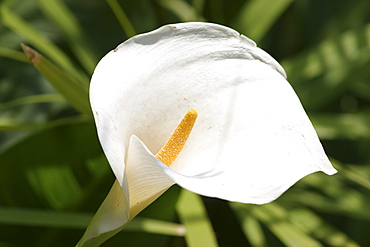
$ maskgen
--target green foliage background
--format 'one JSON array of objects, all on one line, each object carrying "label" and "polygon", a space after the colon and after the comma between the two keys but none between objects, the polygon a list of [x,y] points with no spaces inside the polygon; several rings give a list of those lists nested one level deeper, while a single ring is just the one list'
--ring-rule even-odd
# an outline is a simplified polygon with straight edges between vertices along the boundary
[{"label": "green foliage background", "polygon": [[[327,152],[339,173],[330,177],[319,173],[311,175],[300,181],[275,202],[263,206],[247,205],[200,197],[174,186],[142,213],[122,232],[102,246],[157,246],[161,247],[202,246],[370,246],[370,209],[370,0],[276,0],[119,0],[2,0],[0,7],[0,246],[75,246],[89,221],[107,193],[114,179],[97,139],[95,127],[88,108],[88,83],[94,67],[102,56],[132,35],[152,30],[164,24],[188,21],[206,21],[218,23],[231,27],[251,38],[282,63],[292,84],[311,118]],[[35,68],[21,51],[20,42],[30,46],[44,55]],[[183,226],[188,230],[184,235]]]}]

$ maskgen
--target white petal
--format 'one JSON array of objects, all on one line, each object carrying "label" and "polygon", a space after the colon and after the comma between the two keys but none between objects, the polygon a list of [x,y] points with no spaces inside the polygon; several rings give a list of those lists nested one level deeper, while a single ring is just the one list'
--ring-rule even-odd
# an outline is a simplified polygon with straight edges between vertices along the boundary
[{"label": "white petal", "polygon": [[[97,247],[98,243],[102,243],[114,235],[118,232],[141,211],[150,204],[175,183],[157,164],[158,160],[150,153],[136,136],[132,136],[127,156],[126,169],[126,190],[122,189],[117,180],[115,182],[106,198],[95,215],[77,246],[87,246],[92,241]],[[123,191],[129,191],[129,199],[128,201]]]},{"label": "white petal", "polygon": [[130,137],[130,143],[127,156],[126,169],[127,182],[130,196],[130,219],[136,216],[136,215],[155,200],[175,183],[171,178],[166,175],[162,169],[158,167],[156,158],[147,154],[149,151],[142,146],[140,140],[135,136]]},{"label": "white petal", "polygon": [[[262,63],[266,66],[284,74],[283,70],[268,54],[257,48],[253,42],[231,29],[218,25],[206,23],[186,23],[164,26],[150,33],[137,36],[120,45],[116,50],[109,53],[99,63],[92,78],[90,91],[91,101],[101,143],[114,172],[121,185],[123,179],[125,155],[130,137],[133,133],[143,140],[153,153],[157,152],[165,142],[172,131],[188,108],[192,107],[201,112],[203,119],[214,117],[217,113],[221,118],[225,117],[226,110],[232,112],[233,108],[227,109],[230,103],[230,89],[233,90],[233,80],[237,77],[245,75],[250,71],[255,71],[253,63]],[[246,62],[248,69],[243,71],[238,62],[234,68],[234,60]],[[220,131],[211,123],[205,127]],[[234,78],[228,78],[232,73]]]},{"label": "white petal", "polygon": [[[335,173],[323,150],[314,130],[295,93],[285,78],[285,73],[278,63],[266,53],[255,46],[253,42],[231,29],[218,25],[206,23],[185,23],[165,26],[155,31],[132,38],[104,57],[97,67],[91,82],[91,102],[101,143],[114,172],[121,185],[123,180],[125,157],[131,135],[137,135],[145,144],[152,154],[158,152],[187,110],[193,108],[198,111],[199,116],[189,140],[180,155],[171,168],[185,176],[199,176],[199,174],[223,174],[224,182],[233,184],[225,189],[219,184],[220,178],[214,179],[210,191],[187,185],[184,179],[171,175],[174,179],[185,187],[202,194],[238,201],[260,203],[272,200],[303,176],[316,171],[323,171],[328,174]],[[173,174],[170,170],[165,168],[167,174]]]},{"label": "white petal", "polygon": [[[318,170],[313,167],[308,165],[302,166],[298,166],[300,169],[295,169],[284,164],[276,164],[272,157],[260,157],[267,162],[271,162],[276,167],[271,167],[267,170],[263,170],[267,166],[256,167],[251,170],[247,163],[243,168],[243,163],[248,162],[251,158],[246,156],[244,160],[234,160],[231,156],[230,160],[224,167],[206,173],[190,176],[184,175],[165,165],[154,157],[141,141],[136,138],[130,142],[135,144],[135,149],[140,152],[142,157],[149,161],[147,165],[152,167],[156,164],[159,167],[174,181],[179,185],[184,188],[199,194],[210,197],[214,197],[237,202],[258,204],[262,204],[270,202],[277,198],[296,182],[303,177]],[[293,154],[291,162],[300,161],[301,157],[295,157]],[[240,159],[241,155],[237,156]]]}]

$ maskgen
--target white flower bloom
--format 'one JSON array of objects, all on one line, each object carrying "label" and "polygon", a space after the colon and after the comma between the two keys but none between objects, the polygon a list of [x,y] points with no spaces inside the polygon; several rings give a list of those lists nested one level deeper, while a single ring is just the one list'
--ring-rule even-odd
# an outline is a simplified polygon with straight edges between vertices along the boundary
[{"label": "white flower bloom", "polygon": [[[227,27],[208,23],[185,23],[164,26],[154,31],[131,38],[106,55],[99,63],[92,78],[90,92],[91,102],[100,141],[117,180],[114,188],[100,209],[85,236],[85,241],[105,232],[113,231],[123,225],[175,183],[186,189],[202,195],[238,202],[260,204],[271,202],[301,178],[313,172],[322,171],[330,175],[335,173],[299,100],[287,80],[284,70],[272,57],[257,47],[253,41]],[[185,114],[190,109],[195,109],[199,115],[181,152],[171,165],[167,166],[155,157]],[[112,205],[114,200],[120,202]]]}]

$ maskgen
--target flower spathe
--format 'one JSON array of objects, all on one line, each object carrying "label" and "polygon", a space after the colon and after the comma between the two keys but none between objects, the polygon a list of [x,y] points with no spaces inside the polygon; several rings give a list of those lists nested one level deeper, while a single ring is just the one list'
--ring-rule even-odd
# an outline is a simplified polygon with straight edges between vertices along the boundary
[{"label": "flower spathe", "polygon": [[[90,91],[91,103],[101,144],[117,180],[122,204],[117,212],[121,215],[120,224],[111,217],[103,217],[104,213],[98,213],[89,232],[95,231],[90,238],[117,229],[117,225],[123,225],[175,183],[186,189],[202,195],[245,203],[264,204],[275,199],[301,178],[313,172],[321,171],[332,175],[337,171],[332,167],[300,102],[287,80],[284,70],[272,57],[257,47],[253,41],[227,27],[209,23],[183,23],[164,26],[154,31],[131,38],[106,55],[99,63],[92,77]],[[182,151],[171,165],[167,166],[155,157],[184,115],[190,109],[197,109],[198,118]],[[109,207],[109,194],[102,207]]]}]

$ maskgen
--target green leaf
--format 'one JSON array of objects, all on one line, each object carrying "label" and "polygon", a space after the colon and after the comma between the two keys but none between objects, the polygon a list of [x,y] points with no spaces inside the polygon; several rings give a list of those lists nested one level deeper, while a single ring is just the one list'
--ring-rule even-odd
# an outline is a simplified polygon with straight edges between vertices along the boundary
[{"label": "green leaf", "polygon": [[253,247],[254,246],[266,246],[266,243],[264,233],[260,223],[259,222],[253,215],[249,212],[245,210],[238,210],[238,206],[237,208],[233,203],[230,203],[231,207],[236,209],[234,210],[237,211],[239,220],[241,223],[242,228],[245,235]]},{"label": "green leaf", "polygon": [[344,165],[342,164],[338,161],[332,161],[333,165],[340,171],[342,176],[343,176],[347,179],[355,184],[359,185],[366,189],[370,191],[370,171],[368,166],[363,166],[347,165],[349,164]]},{"label": "green leaf", "polygon": [[268,227],[271,232],[275,234],[278,239],[283,242],[285,246],[319,247],[322,246],[320,242],[316,241],[313,237],[309,236],[309,232],[299,229],[290,222],[289,217],[289,212],[284,208],[277,205],[277,203],[272,203],[261,206],[248,205],[244,205],[239,203],[231,203],[232,207],[243,222],[246,214],[250,214],[261,222]]},{"label": "green leaf", "polygon": [[[50,227],[61,228],[82,229],[86,228],[93,215],[89,213],[61,212],[28,208],[0,207],[0,224],[24,226]],[[123,229],[123,231],[134,232],[146,232],[156,234],[161,234],[173,236],[183,236],[185,231],[183,226],[179,224],[160,220],[136,217],[129,225]]]},{"label": "green leaf", "polygon": [[200,15],[200,13],[197,13],[196,9],[185,1],[181,0],[158,0],[158,3],[165,8],[169,10],[175,15],[179,18],[179,20],[183,22],[196,21],[205,21],[205,18]]},{"label": "green leaf", "polygon": [[[60,28],[67,39],[76,57],[81,63],[89,74],[93,74],[92,73],[98,61],[97,56],[96,58],[87,39],[85,38],[84,33],[78,21],[65,3],[64,1],[56,0],[38,0],[40,6],[43,11],[50,19],[56,23],[59,28]],[[59,11],[54,11],[57,9]]]},{"label": "green leaf", "polygon": [[[96,130],[94,124],[86,121],[79,121],[66,124],[36,132],[27,137],[0,153],[1,164],[0,183],[0,200],[1,204],[26,207],[45,206],[58,209],[74,208],[91,193],[96,197],[95,183],[99,184],[110,172],[109,166],[103,158],[101,148],[96,135]],[[91,192],[89,192],[89,186],[91,186]],[[9,186],[13,188],[8,190]]]},{"label": "green leaf", "polygon": [[200,196],[191,192],[186,190],[182,190],[178,203],[176,207],[180,220],[184,224],[186,228],[186,233],[185,237],[188,247],[194,247],[201,246],[214,247],[218,246],[216,238],[215,233],[214,233],[201,198]]},{"label": "green leaf", "polygon": [[27,46],[22,44],[22,48],[36,68],[53,86],[53,87],[63,95],[70,104],[82,113],[86,114],[88,116],[92,116],[90,105],[88,99],[88,88],[84,87],[68,74],[60,69],[55,65],[36,51]]},{"label": "green leaf", "polygon": [[69,117],[63,118],[56,120],[50,121],[42,124],[38,123],[21,123],[17,121],[19,120],[13,119],[0,118],[0,131],[10,131],[31,130],[35,130],[48,128],[60,126],[71,123],[77,123],[79,122],[88,120],[87,118],[79,116],[75,117]]},{"label": "green leaf", "polygon": [[0,47],[0,56],[15,60],[22,62],[29,62],[29,61],[23,52],[18,51],[2,47]]},{"label": "green leaf", "polygon": [[193,0],[192,3],[193,7],[197,13],[202,13],[204,9],[205,4],[205,0]]},{"label": "green leaf", "polygon": [[306,108],[319,109],[325,104],[334,100],[341,94],[350,88],[358,92],[364,89],[362,85],[366,80],[370,66],[369,62],[370,56],[370,43],[366,41],[365,35],[370,33],[370,25],[368,24],[358,29],[349,30],[336,36],[325,39],[318,45],[305,52],[293,57],[284,60],[282,64],[287,73],[289,81],[292,83],[300,98],[303,104]]},{"label": "green leaf", "polygon": [[23,105],[39,103],[54,102],[64,102],[64,98],[59,94],[42,94],[40,95],[36,95],[21,97],[4,103],[0,104],[0,111],[6,110],[11,108],[16,107]]},{"label": "green leaf", "polygon": [[250,38],[257,42],[261,40],[276,22],[276,21],[286,10],[291,4],[295,0],[283,0],[275,1],[271,4],[271,0],[251,0],[245,2],[244,6],[239,11],[235,19],[233,26],[240,32],[246,35]]},{"label": "green leaf", "polygon": [[356,140],[354,139],[359,139],[370,138],[370,115],[367,113],[349,113],[343,114],[327,113],[325,114],[310,114],[310,119],[311,119],[316,130],[321,139],[329,139],[329,140],[342,138]]},{"label": "green leaf", "polygon": [[350,247],[359,246],[359,244],[350,239],[347,235],[336,229],[328,224],[324,221],[317,215],[313,211],[305,209],[296,209],[289,212],[289,220],[299,229],[310,234],[317,239],[318,239],[325,243],[329,246],[341,246],[345,247],[346,246]]},{"label": "green leaf", "polygon": [[81,83],[87,85],[89,80],[85,74],[80,71],[76,69],[76,67],[64,53],[56,46],[49,40],[38,31],[27,23],[5,6],[1,6],[1,15],[3,24],[8,28],[29,40],[35,47],[44,53],[52,59],[62,68],[69,73],[74,77]]},{"label": "green leaf", "polygon": [[81,229],[85,228],[91,218],[91,214],[81,213],[75,213],[59,212],[48,210],[44,210],[28,208],[20,208],[0,207],[0,224],[24,226],[51,227]]},{"label": "green leaf", "polygon": [[137,33],[134,28],[123,9],[122,8],[116,0],[107,0],[107,2],[111,8],[120,24],[125,33],[127,37],[131,37],[136,35]]},{"label": "green leaf", "polygon": [[137,217],[132,220],[123,230],[124,231],[142,232],[158,234],[181,237],[185,235],[185,228],[183,225],[175,223],[160,220]]},{"label": "green leaf", "polygon": [[[323,174],[314,174],[306,177],[300,181],[301,184],[306,186],[306,190],[303,190],[295,188],[292,191],[292,196],[288,197],[282,197],[281,201],[289,203],[293,203],[306,206],[327,214],[334,215],[342,215],[348,217],[369,221],[370,219],[370,213],[367,206],[370,202],[369,198],[366,193],[362,193],[365,187],[366,190],[368,185],[365,180],[369,180],[368,170],[364,170],[365,172],[361,177],[356,172],[356,177],[360,179],[358,182],[348,180],[347,170],[353,170],[343,166],[339,165],[336,161],[332,161],[334,166],[338,170],[338,174],[329,179]],[[360,188],[362,189],[357,189],[351,188],[356,185],[356,188]],[[320,191],[320,193],[312,192],[316,190]],[[364,186],[364,188],[359,187],[358,185]]]}]

